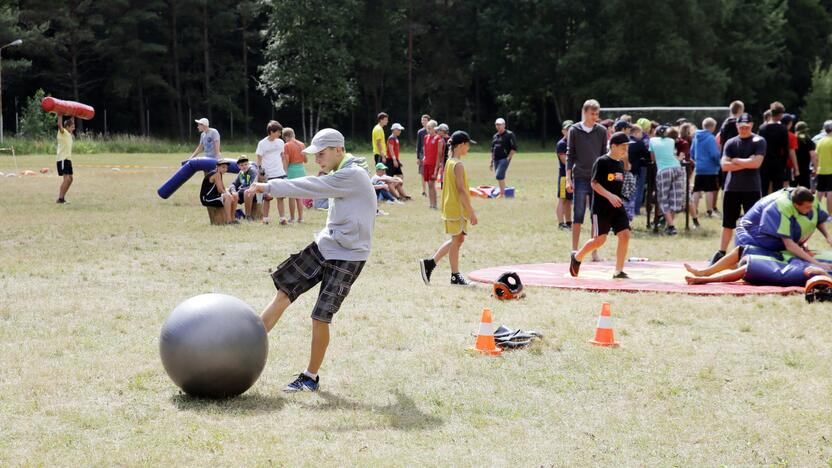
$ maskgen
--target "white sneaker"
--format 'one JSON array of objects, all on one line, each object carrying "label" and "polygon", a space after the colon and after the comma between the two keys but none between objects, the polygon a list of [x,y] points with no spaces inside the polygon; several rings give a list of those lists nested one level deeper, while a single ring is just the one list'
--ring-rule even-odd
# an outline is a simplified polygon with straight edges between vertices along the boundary
[{"label": "white sneaker", "polygon": [[376,213],[376,216],[387,216],[390,214],[379,209]]},{"label": "white sneaker", "polygon": [[264,217],[262,218],[263,224],[269,224],[269,220],[270,221],[268,217]]}]

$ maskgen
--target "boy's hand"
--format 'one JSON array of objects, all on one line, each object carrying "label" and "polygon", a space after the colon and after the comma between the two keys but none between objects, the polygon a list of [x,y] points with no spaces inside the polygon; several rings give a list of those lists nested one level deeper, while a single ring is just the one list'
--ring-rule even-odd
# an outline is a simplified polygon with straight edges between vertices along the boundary
[{"label": "boy's hand", "polygon": [[622,203],[621,198],[613,194],[610,194],[609,198],[608,196],[608,201],[610,202],[613,207],[617,208],[622,206]]},{"label": "boy's hand", "polygon": [[471,225],[474,226],[478,224],[478,219],[475,212],[472,211],[470,214],[469,219]]},{"label": "boy's hand", "polygon": [[570,178],[567,178],[566,181],[566,191],[569,193],[573,193],[574,189],[572,181]]},{"label": "boy's hand", "polygon": [[254,193],[256,194],[259,193],[265,193],[267,190],[268,185],[264,183],[255,183],[247,190]]}]

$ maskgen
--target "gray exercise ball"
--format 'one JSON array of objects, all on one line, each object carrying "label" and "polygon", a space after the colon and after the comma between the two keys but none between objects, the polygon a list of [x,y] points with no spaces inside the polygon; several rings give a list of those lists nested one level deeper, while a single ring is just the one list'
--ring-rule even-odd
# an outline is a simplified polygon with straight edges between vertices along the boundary
[{"label": "gray exercise ball", "polygon": [[163,325],[160,337],[160,355],[165,370],[174,383],[190,396],[212,398],[225,398],[240,395],[254,384],[264,368],[268,353],[267,333],[260,317],[242,300],[229,295],[212,293],[199,295],[186,300],[174,309]]}]

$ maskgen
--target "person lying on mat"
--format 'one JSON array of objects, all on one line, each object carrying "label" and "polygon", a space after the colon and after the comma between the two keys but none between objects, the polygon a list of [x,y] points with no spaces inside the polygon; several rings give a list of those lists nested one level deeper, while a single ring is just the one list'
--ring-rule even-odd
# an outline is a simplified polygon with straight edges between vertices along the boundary
[{"label": "person lying on mat", "polygon": [[684,265],[690,275],[685,277],[688,284],[703,284],[723,282],[734,282],[742,280],[754,285],[777,286],[804,286],[811,277],[822,275],[829,276],[832,271],[832,263],[825,263],[814,260],[810,262],[797,257],[770,252],[749,246],[738,246],[713,265],[704,269],[696,269],[687,264]]}]

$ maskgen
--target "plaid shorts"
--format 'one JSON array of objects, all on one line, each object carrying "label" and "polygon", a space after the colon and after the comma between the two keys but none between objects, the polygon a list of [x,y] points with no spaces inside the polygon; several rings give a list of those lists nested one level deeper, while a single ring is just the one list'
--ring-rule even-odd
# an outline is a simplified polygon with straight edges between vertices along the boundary
[{"label": "plaid shorts", "polygon": [[675,167],[659,171],[656,178],[658,201],[663,212],[679,212],[683,210],[685,197],[685,170],[681,167]]},{"label": "plaid shorts", "polygon": [[312,243],[299,253],[292,255],[277,267],[271,276],[277,289],[284,292],[293,303],[301,295],[319,283],[321,283],[318,299],[311,315],[313,319],[321,322],[330,323],[348,294],[352,285],[359,275],[365,263],[364,261],[325,260],[318,248],[317,244]]}]

